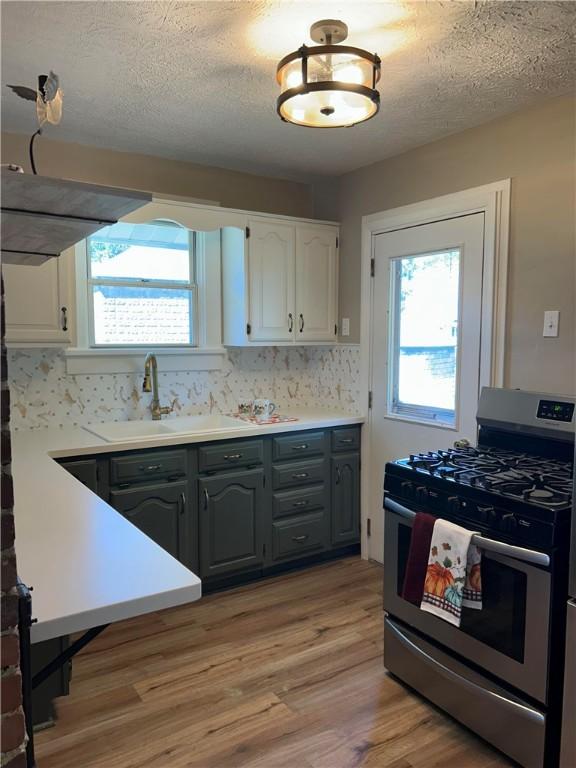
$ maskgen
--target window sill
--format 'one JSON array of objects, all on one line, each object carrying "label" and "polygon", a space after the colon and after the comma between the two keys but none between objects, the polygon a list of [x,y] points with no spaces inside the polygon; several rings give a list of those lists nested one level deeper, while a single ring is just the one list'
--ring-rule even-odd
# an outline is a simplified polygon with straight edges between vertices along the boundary
[{"label": "window sill", "polygon": [[222,347],[182,348],[151,347],[144,350],[129,348],[69,348],[65,349],[66,372],[71,375],[82,374],[142,373],[146,354],[152,352],[159,358],[159,373],[172,372],[221,370],[227,351]]},{"label": "window sill", "polygon": [[386,412],[383,418],[393,421],[415,424],[424,427],[429,427],[453,431],[458,431],[458,426],[454,423],[450,423],[413,417],[406,415],[402,415],[391,412]]}]

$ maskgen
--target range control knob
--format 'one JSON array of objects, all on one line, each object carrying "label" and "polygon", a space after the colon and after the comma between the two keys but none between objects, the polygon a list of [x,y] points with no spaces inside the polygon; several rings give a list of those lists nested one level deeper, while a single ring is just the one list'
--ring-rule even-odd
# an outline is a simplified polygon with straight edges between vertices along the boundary
[{"label": "range control knob", "polygon": [[493,506],[487,505],[483,506],[478,504],[477,508],[478,516],[481,522],[488,523],[490,524],[495,522],[497,515],[495,510]]},{"label": "range control knob", "polygon": [[428,489],[424,486],[418,486],[415,491],[416,499],[421,502],[426,502],[429,497],[429,493]]},{"label": "range control knob", "polygon": [[511,532],[515,531],[518,525],[517,521],[515,517],[511,512],[502,516],[500,524],[501,530],[507,532]]},{"label": "range control knob", "polygon": [[401,482],[401,492],[402,496],[410,498],[414,498],[415,492],[415,488],[413,483],[408,481]]},{"label": "range control knob", "polygon": [[449,496],[447,500],[447,506],[449,511],[453,513],[458,513],[461,508],[461,504],[460,500],[458,496]]}]

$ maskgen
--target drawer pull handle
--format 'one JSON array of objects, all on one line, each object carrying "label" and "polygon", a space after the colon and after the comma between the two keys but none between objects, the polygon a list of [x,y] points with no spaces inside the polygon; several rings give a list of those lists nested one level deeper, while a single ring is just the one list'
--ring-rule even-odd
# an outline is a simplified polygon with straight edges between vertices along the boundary
[{"label": "drawer pull handle", "polygon": [[292,541],[299,543],[303,543],[305,541],[310,537],[307,534],[305,535],[296,536],[292,537]]},{"label": "drawer pull handle", "polygon": [[305,443],[301,444],[292,446],[292,450],[304,450],[308,449],[309,445]]},{"label": "drawer pull handle", "polygon": [[139,469],[140,471],[149,472],[153,472],[158,471],[162,469],[162,465],[160,464],[156,464],[156,465],[140,466]]},{"label": "drawer pull handle", "polygon": [[309,477],[309,473],[307,472],[303,472],[299,473],[296,473],[292,475],[292,479],[304,479]]},{"label": "drawer pull handle", "polygon": [[232,454],[226,455],[225,454],[223,458],[226,460],[237,460],[242,458],[243,454],[242,453],[238,453],[236,454]]},{"label": "drawer pull handle", "polygon": [[339,441],[340,444],[351,444],[354,442],[353,439],[354,438],[340,438]]},{"label": "drawer pull handle", "polygon": [[309,502],[308,500],[304,500],[300,501],[297,501],[293,503],[293,507],[299,508],[308,506]]}]

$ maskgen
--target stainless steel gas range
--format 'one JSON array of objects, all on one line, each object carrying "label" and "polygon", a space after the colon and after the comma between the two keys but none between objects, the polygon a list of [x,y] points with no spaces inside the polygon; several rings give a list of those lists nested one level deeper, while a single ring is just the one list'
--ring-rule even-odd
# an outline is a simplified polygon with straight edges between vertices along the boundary
[{"label": "stainless steel gas range", "polygon": [[[575,398],[484,387],[478,407],[478,444],[415,455],[386,464],[384,488],[385,528],[384,589],[385,627],[384,666],[392,673],[527,768],[550,768],[559,766],[559,731],[562,697],[574,443]],[[482,534],[474,539],[482,552],[483,610],[464,610],[460,627],[456,627],[406,601],[401,596],[415,512],[422,510]]]}]

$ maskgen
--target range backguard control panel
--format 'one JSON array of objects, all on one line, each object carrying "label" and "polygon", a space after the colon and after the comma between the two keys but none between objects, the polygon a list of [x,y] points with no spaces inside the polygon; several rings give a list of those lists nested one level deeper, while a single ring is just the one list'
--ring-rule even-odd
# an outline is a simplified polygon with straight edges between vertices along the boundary
[{"label": "range backguard control panel", "polygon": [[544,400],[540,400],[538,405],[537,418],[570,423],[572,421],[574,414],[575,404],[561,401]]}]

